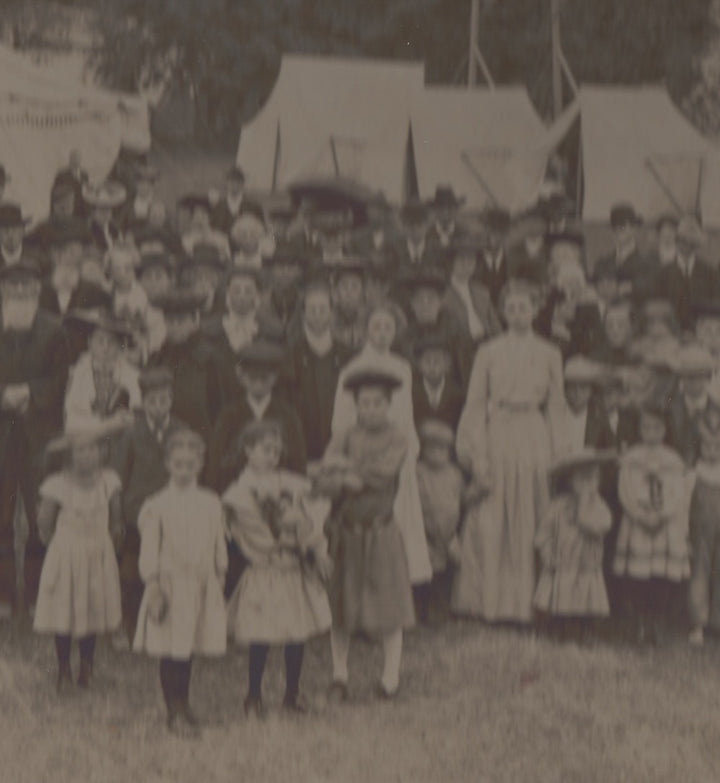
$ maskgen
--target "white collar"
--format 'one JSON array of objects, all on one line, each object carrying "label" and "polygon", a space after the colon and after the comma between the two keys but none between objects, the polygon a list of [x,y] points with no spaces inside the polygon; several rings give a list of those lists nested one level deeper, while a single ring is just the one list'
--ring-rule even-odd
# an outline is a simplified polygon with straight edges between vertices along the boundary
[{"label": "white collar", "polygon": [[257,420],[261,420],[270,404],[272,396],[272,394],[268,394],[263,400],[257,401],[253,399],[247,394],[246,397],[248,404],[256,419]]},{"label": "white collar", "polygon": [[22,243],[17,251],[16,251],[10,255],[6,249],[2,248],[2,256],[4,261],[7,266],[12,266],[18,263],[21,259],[23,252],[23,248]]},{"label": "white collar", "polygon": [[319,357],[323,357],[327,355],[332,348],[333,344],[332,332],[329,328],[321,335],[315,335],[308,329],[307,325],[303,322],[303,331],[311,351]]},{"label": "white collar", "polygon": [[239,196],[231,196],[230,194],[226,194],[226,203],[231,214],[235,216],[239,213],[244,197],[244,193],[240,193]]},{"label": "white collar", "polygon": [[692,274],[696,261],[696,257],[694,253],[687,258],[684,258],[678,254],[677,259],[677,263],[680,268],[682,272],[689,276]]},{"label": "white collar", "polygon": [[427,393],[428,399],[433,407],[439,405],[446,383],[446,379],[443,378],[439,386],[436,388],[429,386],[423,377],[423,385]]}]

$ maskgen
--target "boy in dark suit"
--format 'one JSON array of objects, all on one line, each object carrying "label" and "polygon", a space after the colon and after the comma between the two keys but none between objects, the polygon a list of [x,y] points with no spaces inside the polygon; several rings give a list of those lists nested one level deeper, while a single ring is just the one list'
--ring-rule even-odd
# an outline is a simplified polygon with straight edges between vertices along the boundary
[{"label": "boy in dark suit", "polygon": [[413,375],[412,395],[413,399],[413,412],[416,429],[419,430],[423,422],[428,419],[439,420],[447,424],[455,433],[465,401],[463,391],[448,378],[451,361],[451,355],[446,337],[437,331],[424,336],[415,346],[415,359],[417,371]]},{"label": "boy in dark suit", "polygon": [[[129,641],[134,633],[144,586],[138,571],[138,562],[140,543],[137,521],[140,509],[146,499],[164,487],[168,479],[164,456],[164,446],[169,436],[186,426],[171,413],[173,402],[173,374],[169,368],[159,366],[144,369],[139,380],[142,397],[142,409],[135,411],[133,425],[123,432],[111,460],[112,466],[120,477],[122,485],[122,504],[125,533],[120,560],[120,572],[124,630]],[[126,640],[119,636],[117,642]]]}]

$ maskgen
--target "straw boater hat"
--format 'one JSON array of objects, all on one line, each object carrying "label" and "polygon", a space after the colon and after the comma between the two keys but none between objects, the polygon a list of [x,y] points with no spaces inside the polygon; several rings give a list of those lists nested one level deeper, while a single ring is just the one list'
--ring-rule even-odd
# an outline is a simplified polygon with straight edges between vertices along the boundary
[{"label": "straw boater hat", "polygon": [[454,432],[450,426],[441,420],[429,418],[424,420],[421,424],[418,433],[421,443],[443,445],[449,447],[453,447],[455,440],[455,436]]},{"label": "straw boater hat", "polygon": [[125,429],[126,425],[115,420],[102,420],[96,417],[87,417],[67,425],[63,433],[49,442],[47,449],[48,454],[63,452],[78,446],[87,445],[105,440]]},{"label": "straw boater hat", "polygon": [[564,381],[567,383],[572,383],[594,385],[600,384],[604,369],[602,365],[579,354],[568,359],[564,368]]},{"label": "straw boater hat", "polygon": [[554,461],[550,468],[550,475],[553,480],[557,480],[575,470],[590,466],[606,464],[616,459],[617,455],[614,450],[600,450],[586,447],[576,452],[564,456]]},{"label": "straw boater hat", "polygon": [[362,389],[370,387],[381,388],[389,392],[393,392],[401,386],[402,382],[399,378],[392,374],[379,369],[365,368],[367,369],[359,369],[349,374],[344,383],[345,390],[356,393]]},{"label": "straw boater hat", "polygon": [[125,202],[127,195],[125,187],[119,182],[110,180],[96,185],[87,184],[83,186],[82,193],[83,199],[90,207],[99,208],[113,209],[120,206]]}]

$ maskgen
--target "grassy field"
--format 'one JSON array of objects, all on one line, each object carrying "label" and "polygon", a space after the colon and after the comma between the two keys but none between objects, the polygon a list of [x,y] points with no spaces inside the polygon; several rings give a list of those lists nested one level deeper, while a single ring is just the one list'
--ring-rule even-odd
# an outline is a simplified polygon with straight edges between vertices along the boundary
[{"label": "grassy field", "polygon": [[279,709],[283,685],[281,651],[271,653],[263,691],[270,713],[266,722],[247,721],[242,710],[247,672],[246,655],[236,651],[219,661],[200,661],[195,668],[190,696],[205,725],[202,739],[182,741],[167,735],[154,660],[113,652],[105,639],[99,646],[94,690],[58,698],[54,691],[55,662],[52,641],[13,629],[9,622],[0,626],[0,779],[9,783],[78,781],[94,783],[176,781],[339,781],[429,781],[643,782],[684,781],[711,783],[720,779],[720,650],[710,645],[697,652],[679,642],[664,650],[561,645],[509,630],[489,629],[473,623],[455,622],[439,630],[414,630],[407,636],[401,692],[394,703],[377,702],[372,693],[381,665],[379,648],[359,641],[351,651],[351,704],[329,706],[324,696],[329,676],[329,643],[323,638],[310,645],[303,674],[303,689],[312,702],[313,714],[300,718],[286,716]]}]

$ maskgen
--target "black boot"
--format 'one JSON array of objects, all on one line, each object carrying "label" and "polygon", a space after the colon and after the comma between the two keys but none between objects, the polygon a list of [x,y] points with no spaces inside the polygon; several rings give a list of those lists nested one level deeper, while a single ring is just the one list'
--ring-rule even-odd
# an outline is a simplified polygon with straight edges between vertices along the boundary
[{"label": "black boot", "polygon": [[77,683],[79,687],[87,689],[91,687],[93,675],[93,664],[89,661],[81,659],[80,664],[80,669]]},{"label": "black boot", "polygon": [[59,665],[57,682],[56,687],[59,695],[66,694],[72,689],[73,685],[71,668],[69,663],[63,663]]}]

